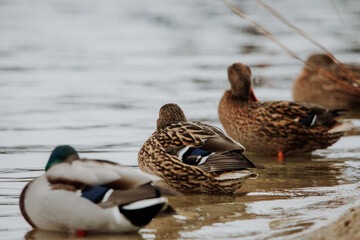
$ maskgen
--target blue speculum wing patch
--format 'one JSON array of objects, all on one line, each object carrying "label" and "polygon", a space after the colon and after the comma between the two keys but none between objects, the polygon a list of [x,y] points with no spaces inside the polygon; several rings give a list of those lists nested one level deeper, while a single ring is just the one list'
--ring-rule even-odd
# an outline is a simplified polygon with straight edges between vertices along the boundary
[{"label": "blue speculum wing patch", "polygon": [[191,147],[183,154],[182,159],[183,162],[190,165],[196,165],[203,164],[206,160],[207,156],[208,156],[212,153],[210,152],[202,149],[196,148],[191,148]]},{"label": "blue speculum wing patch", "polygon": [[300,119],[299,122],[304,125],[310,127],[312,124],[314,117],[314,115],[307,115],[307,117],[303,118]]},{"label": "blue speculum wing patch", "polygon": [[201,149],[197,148],[193,148],[190,154],[188,155],[195,155],[206,156],[210,154],[211,152]]},{"label": "blue speculum wing patch", "polygon": [[101,186],[87,186],[82,192],[81,198],[82,197],[83,197],[95,203],[99,203],[104,197],[104,196],[109,189],[110,188],[108,188]]}]

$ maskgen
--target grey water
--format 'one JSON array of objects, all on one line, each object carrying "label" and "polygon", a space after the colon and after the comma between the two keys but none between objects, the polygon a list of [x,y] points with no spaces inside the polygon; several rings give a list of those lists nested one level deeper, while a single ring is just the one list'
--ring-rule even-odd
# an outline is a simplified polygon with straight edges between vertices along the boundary
[{"label": "grey water", "polygon": [[[78,149],[82,157],[107,159],[136,167],[138,149],[154,131],[159,108],[165,103],[174,102],[181,106],[190,120],[199,120],[221,127],[217,114],[217,105],[225,89],[229,87],[226,68],[235,61],[250,65],[254,79],[254,92],[260,100],[291,100],[291,83],[301,71],[303,63],[292,58],[275,44],[233,13],[220,1],[189,0],[177,1],[155,0],[149,1],[81,0],[77,1],[63,0],[52,1],[0,0],[0,239],[44,239],[73,238],[69,235],[33,231],[22,217],[18,206],[19,194],[27,182],[42,174],[50,152],[58,144],[69,144]],[[248,154],[249,158],[265,167],[257,179],[248,181],[244,189],[250,194],[237,196],[218,196],[192,195],[169,199],[178,212],[174,217],[156,219],[137,234],[122,236],[100,236],[104,239],[293,239],[333,221],[353,205],[359,203],[360,155],[360,120],[354,118],[354,130],[328,149],[315,151],[311,154],[295,156],[279,161],[275,158]],[[335,1],[336,11],[329,0],[302,1],[286,0],[266,1],[289,20],[323,45],[343,62],[359,63],[360,46],[360,5],[358,0]],[[303,59],[320,50],[275,18],[254,0],[232,1],[246,12],[248,16],[265,27]]]}]

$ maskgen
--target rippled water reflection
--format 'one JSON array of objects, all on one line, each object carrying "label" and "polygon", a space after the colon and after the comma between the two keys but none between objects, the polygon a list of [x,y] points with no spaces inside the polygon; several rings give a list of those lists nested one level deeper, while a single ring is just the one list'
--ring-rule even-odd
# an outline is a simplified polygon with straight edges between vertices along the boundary
[{"label": "rippled water reflection", "polygon": [[[219,1],[168,1],[164,0],[142,1],[32,1],[14,0],[0,2],[0,239],[70,239],[76,236],[38,231],[33,231],[23,219],[18,208],[19,193],[27,182],[42,173],[50,151],[58,144],[70,144],[79,149],[82,156],[106,159],[133,166],[137,165],[137,152],[142,144],[154,130],[159,107],[167,102],[176,102],[184,109],[189,119],[201,120],[221,127],[217,115],[217,104],[227,84],[226,69],[231,63],[239,61],[252,66],[257,97],[263,100],[291,99],[291,85],[302,66],[247,24],[232,13]],[[178,212],[175,217],[158,219],[135,235],[117,236],[88,236],[95,239],[173,239],[216,238],[220,239],[291,238],[331,221],[355,203],[360,194],[358,188],[360,165],[360,121],[355,119],[353,131],[329,149],[316,151],[311,155],[301,155],[288,158],[282,163],[273,158],[263,157],[249,154],[249,158],[265,167],[256,180],[249,180],[243,191],[251,193],[238,196],[215,196],[193,195],[170,199]],[[359,42],[359,16],[357,0],[335,1],[347,25],[342,25],[328,0],[310,1],[268,1],[268,3],[326,46],[340,59],[346,62],[358,62]],[[243,9],[304,58],[318,49],[301,38],[275,19],[253,1],[238,1]]]}]

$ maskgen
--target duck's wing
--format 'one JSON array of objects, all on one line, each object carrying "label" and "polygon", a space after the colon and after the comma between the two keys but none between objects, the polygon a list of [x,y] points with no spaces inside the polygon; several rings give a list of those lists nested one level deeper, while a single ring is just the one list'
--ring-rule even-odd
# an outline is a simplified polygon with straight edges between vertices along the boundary
[{"label": "duck's wing", "polygon": [[154,176],[150,175],[131,168],[122,166],[110,161],[102,161],[86,159],[72,161],[54,165],[46,172],[46,176],[49,182],[53,184],[66,184],[74,186],[77,188],[82,188],[85,186],[92,186],[105,185],[112,188],[119,189],[128,189],[145,184],[158,179]]},{"label": "duck's wing", "polygon": [[214,172],[250,168],[256,167],[253,163],[242,154],[245,149],[242,145],[224,134],[219,128],[199,122],[185,122],[187,123],[175,124],[168,127],[168,129],[171,133],[167,136],[171,136],[171,142],[177,143],[174,148],[170,143],[167,148],[167,152],[173,155],[186,164],[196,166],[205,171],[210,172]]},{"label": "duck's wing", "polygon": [[220,153],[211,153],[204,151],[203,153],[199,153],[198,149],[189,148],[187,151],[191,153],[182,158],[183,162],[189,165],[195,165],[201,169],[207,172],[216,172],[236,170],[244,169],[249,168],[259,168],[255,164],[250,161],[242,152],[238,150],[234,150]]},{"label": "duck's wing", "polygon": [[322,107],[315,104],[312,104],[300,102],[276,101],[278,102],[266,102],[262,104],[266,109],[272,121],[277,124],[288,124],[289,126],[297,122],[308,128],[314,128],[320,126],[330,129],[340,124],[337,120],[338,117],[347,114],[347,111],[342,109],[337,109],[333,110]]},{"label": "duck's wing", "polygon": [[199,122],[181,122],[183,123],[173,124],[167,127],[167,131],[171,134],[167,134],[171,137],[171,144],[179,149],[188,146],[198,148],[211,152],[222,152],[234,150],[238,150],[243,152],[245,149],[242,145],[231,138],[225,135],[222,130],[216,127],[212,126]]},{"label": "duck's wing", "polygon": [[284,101],[273,101],[269,102],[265,102],[261,103],[263,107],[266,111],[266,113],[270,114],[272,118],[276,119],[287,118],[293,119],[297,119],[300,117],[306,117],[309,110],[307,107],[294,102]]},{"label": "duck's wing", "polygon": [[160,196],[167,195],[176,195],[178,194],[174,192],[170,192],[168,189],[167,192],[171,194],[164,194],[161,188],[155,186],[150,183],[146,183],[146,184],[141,185],[131,189],[125,190],[113,190],[109,196],[108,198],[104,199],[103,200],[99,205],[105,208],[116,206],[123,205],[127,204],[141,200],[162,197]]}]

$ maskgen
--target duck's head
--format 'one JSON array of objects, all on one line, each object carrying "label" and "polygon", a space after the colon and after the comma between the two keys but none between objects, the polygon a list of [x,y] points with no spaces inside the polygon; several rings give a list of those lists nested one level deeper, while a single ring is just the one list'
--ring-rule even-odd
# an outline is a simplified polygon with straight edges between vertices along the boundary
[{"label": "duck's head", "polygon": [[159,111],[159,117],[157,121],[157,131],[158,131],[167,126],[171,124],[177,123],[180,122],[186,122],[187,120],[184,113],[180,107],[176,104],[172,103],[169,103],[162,106]]},{"label": "duck's head", "polygon": [[308,58],[307,63],[308,64],[312,67],[326,67],[334,63],[334,62],[329,55],[325,54],[313,54]]},{"label": "duck's head", "polygon": [[251,71],[249,67],[241,63],[234,63],[228,67],[228,77],[231,87],[231,92],[233,96],[235,96],[240,99],[246,101],[250,100],[253,101],[257,101],[257,100],[252,90],[251,85]]},{"label": "duck's head", "polygon": [[74,160],[79,159],[79,157],[77,151],[72,147],[68,145],[59,145],[61,146],[57,146],[52,152],[49,159],[45,169],[46,172],[52,165],[60,163]]}]

